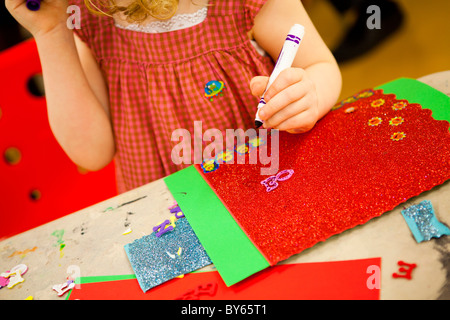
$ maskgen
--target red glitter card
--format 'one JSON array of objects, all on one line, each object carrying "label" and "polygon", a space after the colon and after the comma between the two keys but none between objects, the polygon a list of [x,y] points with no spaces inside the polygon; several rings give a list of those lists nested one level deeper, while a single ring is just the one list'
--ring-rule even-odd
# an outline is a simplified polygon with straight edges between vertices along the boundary
[{"label": "red glitter card", "polygon": [[[196,167],[248,237],[268,261],[272,265],[304,250],[334,235],[359,225],[392,209],[398,205],[419,194],[443,183],[450,178],[450,145],[449,122],[432,119],[431,110],[424,109],[418,104],[412,104],[405,100],[397,100],[393,94],[384,94],[382,90],[365,90],[339,104],[308,133],[295,135],[279,131],[279,155],[278,178],[261,175],[261,168],[271,165],[248,164],[250,155],[262,148],[270,148],[273,134],[256,147],[238,148],[239,152],[247,149],[246,164],[235,164],[223,163],[213,166],[206,162]],[[237,151],[232,151],[227,160],[232,160]]]}]

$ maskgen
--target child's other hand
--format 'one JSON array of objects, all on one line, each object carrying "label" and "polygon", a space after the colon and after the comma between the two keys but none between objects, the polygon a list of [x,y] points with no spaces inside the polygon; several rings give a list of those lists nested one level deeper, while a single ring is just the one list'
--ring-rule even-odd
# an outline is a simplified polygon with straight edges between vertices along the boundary
[{"label": "child's other hand", "polygon": [[[318,96],[314,82],[310,79],[306,71],[301,68],[289,68],[280,73],[264,95],[266,104],[259,112],[260,119],[264,121],[264,128],[272,128],[293,133],[300,133],[310,131],[319,119]],[[259,76],[252,79],[250,83],[252,94],[258,97],[262,96],[268,82],[268,77]]]},{"label": "child's other hand", "polygon": [[66,23],[68,16],[66,11],[68,6],[67,0],[42,0],[41,3],[40,9],[36,11],[30,11],[26,6],[26,0],[5,0],[5,5],[8,10],[15,19],[36,38],[51,32],[56,29],[62,29],[60,30],[68,29]]}]

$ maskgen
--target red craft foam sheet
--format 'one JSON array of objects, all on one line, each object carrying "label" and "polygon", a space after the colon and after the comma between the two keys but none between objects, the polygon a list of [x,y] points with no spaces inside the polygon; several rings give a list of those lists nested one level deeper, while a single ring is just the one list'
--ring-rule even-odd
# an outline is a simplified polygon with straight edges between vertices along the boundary
[{"label": "red craft foam sheet", "polygon": [[141,290],[136,279],[130,279],[110,281],[102,281],[100,276],[96,282],[80,284],[71,291],[69,300],[97,300],[101,299],[120,300],[217,300],[248,300],[252,299],[265,300],[285,300],[310,299],[333,300],[342,299],[378,300],[380,295],[381,258],[370,258],[370,259],[278,265],[264,270],[233,286],[227,287],[217,271],[191,273],[180,279],[174,279],[149,290],[145,293]]},{"label": "red craft foam sheet", "polygon": [[[391,210],[398,205],[419,194],[443,183],[450,178],[450,145],[449,122],[433,120],[430,110],[424,109],[418,104],[411,104],[404,100],[397,100],[393,94],[383,94],[382,90],[366,90],[337,106],[308,133],[297,135],[279,131],[279,166],[277,171],[294,170],[294,174],[289,179],[278,182],[278,187],[268,193],[261,182],[269,177],[261,174],[262,164],[249,164],[248,158],[251,152],[259,152],[254,148],[250,148],[245,164],[221,164],[213,172],[204,172],[201,165],[195,166],[250,239],[272,266],[283,260],[333,236]],[[270,148],[273,134],[258,148]]]}]

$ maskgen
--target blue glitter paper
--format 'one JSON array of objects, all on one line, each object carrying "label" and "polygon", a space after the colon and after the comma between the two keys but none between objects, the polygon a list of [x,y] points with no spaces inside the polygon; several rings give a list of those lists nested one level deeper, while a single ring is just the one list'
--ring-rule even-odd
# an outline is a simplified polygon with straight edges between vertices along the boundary
[{"label": "blue glitter paper", "polygon": [[176,221],[176,226],[174,230],[157,237],[155,232],[141,238],[129,244],[124,247],[140,286],[144,292],[175,277],[189,273],[212,263],[209,257],[196,236],[185,217]]},{"label": "blue glitter paper", "polygon": [[434,237],[437,238],[441,237],[443,235],[450,235],[450,229],[440,222],[436,218],[433,207],[430,201],[425,200],[417,204],[405,209],[401,211],[402,214],[415,238],[418,243],[423,241],[427,241]]}]

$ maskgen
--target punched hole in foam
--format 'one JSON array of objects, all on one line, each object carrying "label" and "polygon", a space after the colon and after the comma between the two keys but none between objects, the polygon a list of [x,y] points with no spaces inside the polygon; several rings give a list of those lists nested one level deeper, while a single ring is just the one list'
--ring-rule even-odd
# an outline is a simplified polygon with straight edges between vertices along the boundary
[{"label": "punched hole in foam", "polygon": [[19,149],[15,147],[8,147],[4,152],[3,157],[5,162],[10,165],[16,165],[20,162],[22,157],[21,153]]},{"label": "punched hole in foam", "polygon": [[27,89],[30,94],[36,97],[43,97],[45,96],[45,92],[42,73],[41,75],[40,73],[34,75],[29,78],[26,84]]}]

